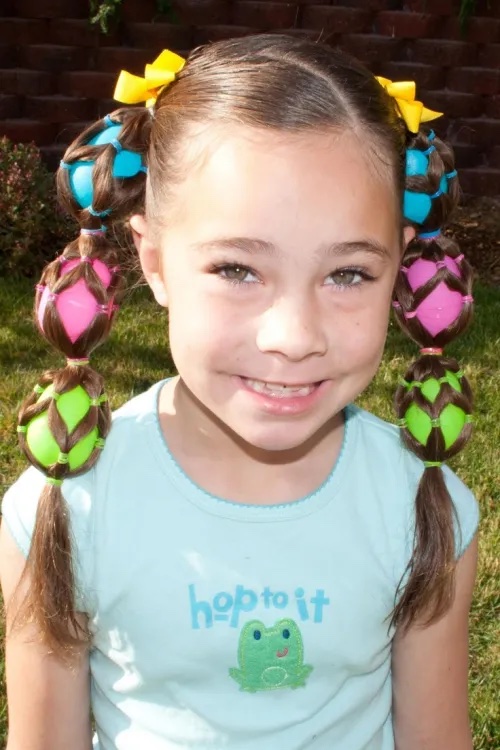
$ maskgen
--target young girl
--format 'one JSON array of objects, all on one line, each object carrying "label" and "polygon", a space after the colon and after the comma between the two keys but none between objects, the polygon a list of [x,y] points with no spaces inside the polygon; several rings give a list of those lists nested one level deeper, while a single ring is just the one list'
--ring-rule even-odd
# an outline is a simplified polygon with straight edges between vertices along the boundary
[{"label": "young girl", "polygon": [[[130,105],[93,124],[67,151],[57,176],[62,200],[80,223],[81,233],[45,271],[37,290],[36,313],[39,329],[67,360],[65,367],[42,376],[20,414],[20,442],[33,464],[5,495],[0,549],[2,585],[8,611],[7,678],[10,726],[7,750],[174,750],[472,750],[467,707],[467,622],[475,572],[478,511],[472,494],[444,464],[470,437],[471,391],[461,370],[441,349],[466,327],[471,311],[471,270],[454,242],[440,234],[459,192],[450,149],[422,123],[437,117],[415,99],[414,86],[376,78],[342,53],[309,41],[266,35],[221,42],[194,51],[187,62],[167,51],[146,69],[146,79],[121,73],[115,98]],[[144,274],[159,304],[169,311],[169,343],[179,375],[132,399],[114,414],[112,429],[102,380],[89,363],[89,355],[108,333],[120,296],[120,252],[109,229],[129,218]],[[398,430],[352,404],[374,377],[383,351],[392,300],[400,325],[422,349],[397,390]]]}]

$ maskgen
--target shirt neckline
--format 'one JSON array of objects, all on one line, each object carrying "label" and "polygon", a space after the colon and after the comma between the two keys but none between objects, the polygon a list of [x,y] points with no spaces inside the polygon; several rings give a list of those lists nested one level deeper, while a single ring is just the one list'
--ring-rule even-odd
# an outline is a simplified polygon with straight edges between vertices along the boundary
[{"label": "shirt neckline", "polygon": [[251,504],[228,500],[207,492],[187,475],[175,459],[162,432],[159,415],[159,399],[162,388],[168,379],[164,379],[150,389],[151,401],[149,405],[154,417],[153,422],[154,429],[148,431],[149,444],[155,456],[157,468],[162,471],[184,499],[206,513],[234,520],[257,522],[273,522],[293,519],[309,515],[321,509],[336,497],[346,474],[351,458],[355,451],[354,446],[356,441],[357,425],[356,414],[358,410],[354,404],[348,404],[344,410],[345,422],[343,440],[339,454],[327,478],[315,491],[297,500],[280,504]]}]

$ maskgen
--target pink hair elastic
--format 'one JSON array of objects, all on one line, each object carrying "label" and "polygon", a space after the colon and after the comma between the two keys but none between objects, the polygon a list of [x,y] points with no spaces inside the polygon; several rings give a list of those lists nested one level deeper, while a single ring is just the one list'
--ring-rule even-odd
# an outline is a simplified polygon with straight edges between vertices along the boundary
[{"label": "pink hair elastic", "polygon": [[434,347],[426,347],[420,349],[420,354],[425,355],[432,355],[439,356],[443,354],[443,350],[442,348]]}]

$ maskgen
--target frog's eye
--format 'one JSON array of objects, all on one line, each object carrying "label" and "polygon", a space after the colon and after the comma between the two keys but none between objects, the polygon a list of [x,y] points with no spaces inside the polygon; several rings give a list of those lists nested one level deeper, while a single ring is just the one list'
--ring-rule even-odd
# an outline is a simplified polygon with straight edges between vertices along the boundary
[{"label": "frog's eye", "polygon": [[253,634],[254,639],[258,641],[259,640],[261,639],[261,631],[257,629],[257,630],[254,631]]},{"label": "frog's eye", "polygon": [[282,635],[284,639],[288,639],[290,636],[290,631],[287,629],[285,629],[282,631]]}]

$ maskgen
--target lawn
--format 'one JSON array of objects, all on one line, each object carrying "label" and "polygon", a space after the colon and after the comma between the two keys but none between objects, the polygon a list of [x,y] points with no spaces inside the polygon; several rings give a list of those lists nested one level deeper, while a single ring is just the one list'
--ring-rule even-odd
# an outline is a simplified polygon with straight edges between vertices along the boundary
[{"label": "lawn", "polygon": [[[446,351],[462,364],[475,394],[475,431],[471,443],[451,465],[476,494],[481,507],[480,566],[471,619],[471,648],[470,699],[475,750],[498,750],[500,746],[500,649],[499,626],[500,604],[498,551],[500,547],[500,456],[500,385],[499,370],[500,332],[500,293],[494,288],[476,287],[476,317],[473,327]],[[31,283],[0,279],[0,367],[2,374],[0,385],[0,495],[26,464],[17,446],[15,426],[18,406],[37,381],[40,372],[49,367],[60,367],[61,359],[44,342],[34,329],[31,312],[33,289]],[[164,313],[143,289],[135,289],[125,300],[110,339],[93,357],[93,364],[105,377],[113,408],[173,370],[166,337],[166,321]],[[385,356],[377,378],[360,400],[361,405],[385,419],[392,420],[391,399],[398,380],[418,350],[392,323],[390,330]],[[0,745],[4,747],[6,732],[6,708],[5,693],[3,689],[0,695]],[[3,658],[0,667],[3,673]]]}]

